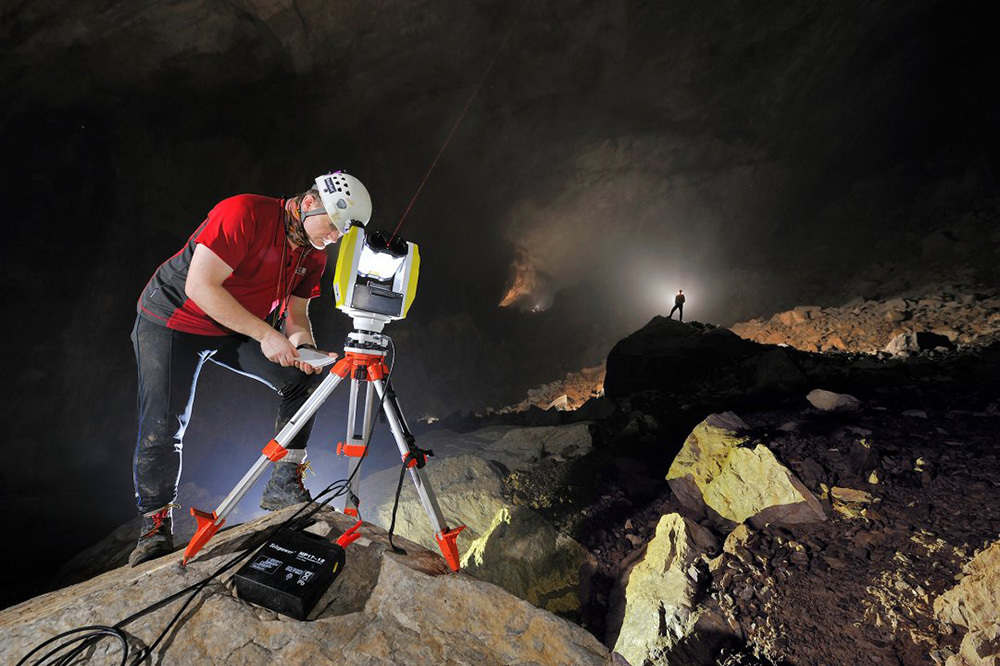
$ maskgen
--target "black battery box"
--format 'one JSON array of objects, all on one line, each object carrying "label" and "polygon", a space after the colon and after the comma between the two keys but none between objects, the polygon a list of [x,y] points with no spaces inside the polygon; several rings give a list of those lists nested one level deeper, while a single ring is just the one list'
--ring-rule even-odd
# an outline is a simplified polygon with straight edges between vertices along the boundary
[{"label": "black battery box", "polygon": [[323,537],[300,531],[281,529],[237,571],[234,577],[237,594],[242,599],[299,620],[304,620],[344,567],[345,553],[343,548]]}]

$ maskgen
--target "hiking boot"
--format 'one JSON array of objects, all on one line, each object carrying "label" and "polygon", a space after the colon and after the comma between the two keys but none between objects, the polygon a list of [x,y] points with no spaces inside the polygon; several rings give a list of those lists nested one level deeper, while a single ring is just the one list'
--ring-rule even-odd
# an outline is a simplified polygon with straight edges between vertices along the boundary
[{"label": "hiking boot", "polygon": [[142,525],[137,545],[129,557],[129,565],[134,567],[142,563],[162,556],[171,553],[173,549],[171,505],[158,511],[143,515]]},{"label": "hiking boot", "polygon": [[288,463],[278,461],[273,464],[271,476],[264,489],[260,505],[262,509],[272,511],[312,500],[311,496],[304,486],[303,479],[305,471],[310,468],[308,464]]}]

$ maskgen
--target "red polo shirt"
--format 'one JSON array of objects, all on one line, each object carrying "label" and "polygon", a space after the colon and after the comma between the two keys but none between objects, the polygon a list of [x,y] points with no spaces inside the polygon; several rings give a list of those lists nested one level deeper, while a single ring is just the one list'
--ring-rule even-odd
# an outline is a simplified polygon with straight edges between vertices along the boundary
[{"label": "red polo shirt", "polygon": [[234,270],[222,286],[249,312],[264,319],[290,295],[306,298],[318,297],[320,280],[326,264],[326,253],[312,248],[292,248],[286,240],[283,221],[284,200],[245,194],[225,199],[215,206],[181,250],[159,267],[145,287],[138,301],[138,311],[141,316],[172,329],[194,334],[216,336],[231,334],[231,330],[213,320],[185,295],[185,283],[196,244],[204,244]]}]

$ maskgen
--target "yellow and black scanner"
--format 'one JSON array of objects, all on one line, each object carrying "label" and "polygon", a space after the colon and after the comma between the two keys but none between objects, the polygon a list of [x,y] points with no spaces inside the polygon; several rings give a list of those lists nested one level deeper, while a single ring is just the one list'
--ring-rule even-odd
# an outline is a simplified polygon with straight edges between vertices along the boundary
[{"label": "yellow and black scanner", "polygon": [[379,320],[386,322],[405,318],[415,297],[420,260],[417,244],[395,237],[388,237],[381,231],[367,232],[363,226],[354,225],[341,240],[333,286],[336,307],[352,317]]}]

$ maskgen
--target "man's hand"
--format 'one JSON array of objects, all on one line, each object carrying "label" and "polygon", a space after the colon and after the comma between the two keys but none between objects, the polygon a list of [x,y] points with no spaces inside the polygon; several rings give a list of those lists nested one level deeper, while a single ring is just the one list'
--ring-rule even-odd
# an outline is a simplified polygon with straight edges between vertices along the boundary
[{"label": "man's hand", "polygon": [[284,367],[294,366],[299,368],[297,360],[298,355],[295,348],[287,338],[281,333],[276,330],[272,329],[260,340],[261,351],[268,360],[279,364]]},{"label": "man's hand", "polygon": [[[326,370],[327,366],[317,368],[309,364],[302,361],[295,361],[294,364],[296,368],[307,374],[318,374]],[[315,350],[321,354],[325,354],[335,359],[338,357],[338,353],[319,351],[321,350]]]}]

